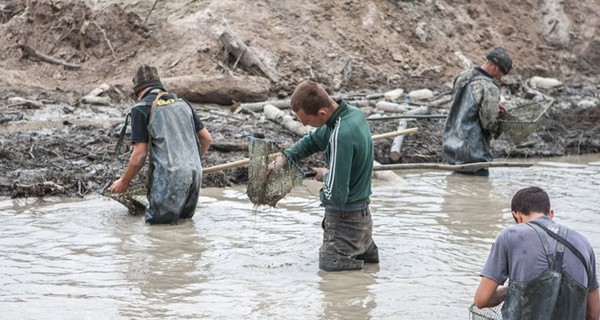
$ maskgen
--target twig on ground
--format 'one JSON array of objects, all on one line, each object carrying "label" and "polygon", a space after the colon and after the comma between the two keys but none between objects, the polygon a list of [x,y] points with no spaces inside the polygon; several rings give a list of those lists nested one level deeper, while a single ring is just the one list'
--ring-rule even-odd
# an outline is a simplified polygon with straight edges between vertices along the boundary
[{"label": "twig on ground", "polygon": [[59,65],[61,65],[67,68],[77,69],[82,68],[78,65],[68,63],[57,59],[53,57],[37,52],[33,49],[25,45],[17,45],[22,51],[22,57],[25,58],[31,57],[39,59],[41,61]]},{"label": "twig on ground", "polygon": [[144,21],[144,24],[146,24],[149,17],[152,12],[155,8],[159,0],[155,0],[155,1],[151,9],[146,17]]}]

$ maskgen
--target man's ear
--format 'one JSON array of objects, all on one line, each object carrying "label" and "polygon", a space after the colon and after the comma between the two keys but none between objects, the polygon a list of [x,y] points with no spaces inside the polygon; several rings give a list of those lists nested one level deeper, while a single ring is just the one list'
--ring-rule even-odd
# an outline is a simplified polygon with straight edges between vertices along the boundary
[{"label": "man's ear", "polygon": [[324,120],[327,120],[329,117],[329,110],[326,108],[320,108],[317,112],[318,117]]},{"label": "man's ear", "polygon": [[511,211],[512,216],[515,222],[516,223],[518,224],[519,223],[517,215],[517,212],[515,211]]},{"label": "man's ear", "polygon": [[554,211],[555,210],[551,209],[548,215],[550,218],[554,218]]},{"label": "man's ear", "polygon": [[512,214],[515,221],[518,224],[523,222],[523,214],[521,212],[517,211],[512,211]]}]

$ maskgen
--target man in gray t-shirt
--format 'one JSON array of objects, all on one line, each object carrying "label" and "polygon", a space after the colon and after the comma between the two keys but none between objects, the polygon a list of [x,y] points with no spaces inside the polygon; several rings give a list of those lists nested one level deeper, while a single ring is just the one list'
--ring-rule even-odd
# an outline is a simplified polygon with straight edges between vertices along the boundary
[{"label": "man in gray t-shirt", "polygon": [[[488,258],[481,273],[481,280],[474,299],[476,306],[480,308],[496,306],[504,301],[502,312],[504,319],[586,319],[598,319],[600,315],[600,300],[596,270],[595,255],[590,244],[586,238],[574,230],[559,225],[552,220],[554,213],[550,208],[550,201],[546,192],[536,187],[530,187],[518,191],[512,199],[511,210],[516,224],[501,231],[492,247]],[[508,279],[510,284],[502,286]]]}]

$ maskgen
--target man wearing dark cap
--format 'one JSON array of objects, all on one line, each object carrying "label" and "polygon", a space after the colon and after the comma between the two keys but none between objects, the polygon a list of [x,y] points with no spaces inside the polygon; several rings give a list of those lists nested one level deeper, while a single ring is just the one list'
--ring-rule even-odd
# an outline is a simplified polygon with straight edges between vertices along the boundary
[{"label": "man wearing dark cap", "polygon": [[[464,72],[455,79],[453,89],[453,98],[450,111],[447,118],[443,135],[443,147],[445,158],[449,164],[456,165],[480,162],[492,162],[490,146],[491,137],[497,138],[501,134],[498,122],[499,112],[504,109],[500,106],[500,89],[494,80],[500,81],[503,76],[509,73],[512,67],[512,60],[505,48],[497,47],[489,52],[483,65]],[[488,176],[490,171],[486,168],[475,170],[459,170],[460,173]]]},{"label": "man wearing dark cap", "polygon": [[190,218],[194,215],[199,196],[202,177],[202,170],[200,156],[206,153],[212,141],[211,135],[201,122],[192,106],[186,101],[166,91],[160,80],[156,68],[143,64],[137,71],[133,79],[133,88],[134,98],[137,102],[131,110],[131,138],[133,145],[133,150],[127,167],[122,177],[112,184],[108,191],[116,193],[126,192],[130,183],[144,165],[147,153],[150,153],[150,161],[148,192],[149,205],[145,214],[145,222],[152,224],[177,224],[178,220]]}]

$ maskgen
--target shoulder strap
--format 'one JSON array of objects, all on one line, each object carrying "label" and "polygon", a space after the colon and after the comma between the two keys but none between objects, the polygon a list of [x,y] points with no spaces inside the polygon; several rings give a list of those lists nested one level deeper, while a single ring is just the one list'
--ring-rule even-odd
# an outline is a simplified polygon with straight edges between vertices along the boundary
[{"label": "shoulder strap", "polygon": [[538,235],[542,243],[546,257],[548,262],[549,268],[555,270],[555,259],[553,250],[550,247],[550,245],[546,235],[542,229],[536,224],[530,224],[528,223],[527,225],[534,229]]},{"label": "shoulder strap", "polygon": [[586,274],[589,275],[589,269],[587,264],[583,256],[580,251],[576,248],[569,242],[563,237],[553,232],[538,222],[534,221],[531,221],[527,223],[529,224],[533,224],[540,227],[542,229],[549,235],[555,239],[559,242],[565,245],[573,254],[579,258],[583,265],[586,270]]},{"label": "shoulder strap", "polygon": [[116,157],[117,156],[121,153],[120,152],[124,138],[126,131],[128,125],[131,118],[131,113],[128,113],[126,116],[124,124],[122,128],[121,129],[117,143],[115,147],[114,153]]}]

